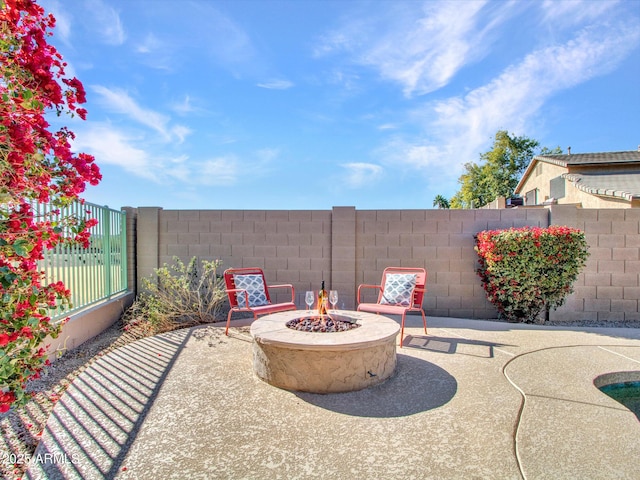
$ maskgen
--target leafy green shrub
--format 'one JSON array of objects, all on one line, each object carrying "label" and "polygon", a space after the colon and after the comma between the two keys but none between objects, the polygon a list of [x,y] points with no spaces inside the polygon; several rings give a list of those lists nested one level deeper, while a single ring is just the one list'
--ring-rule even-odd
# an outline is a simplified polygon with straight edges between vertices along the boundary
[{"label": "leafy green shrub", "polygon": [[161,268],[155,270],[151,277],[143,280],[144,293],[140,294],[132,306],[123,317],[127,329],[134,327],[141,329],[150,335],[189,326],[217,321],[223,303],[226,297],[223,277],[217,273],[221,262],[217,260],[198,262],[195,256],[186,265],[178,258],[174,256],[174,264],[170,266],[166,264]]},{"label": "leafy green shrub", "polygon": [[529,227],[484,231],[477,234],[475,249],[479,257],[479,266],[477,272],[481,279],[489,301],[496,307],[501,316],[512,322],[533,322],[544,309],[556,308],[564,303],[566,296],[572,292],[572,285],[586,262],[588,254],[584,233],[579,230],[561,226],[552,226],[547,228]]}]

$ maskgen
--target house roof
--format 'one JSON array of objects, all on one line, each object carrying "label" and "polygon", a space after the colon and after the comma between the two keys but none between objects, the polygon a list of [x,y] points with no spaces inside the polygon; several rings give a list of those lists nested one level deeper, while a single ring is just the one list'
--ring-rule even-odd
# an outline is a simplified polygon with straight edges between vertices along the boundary
[{"label": "house roof", "polygon": [[532,163],[536,160],[554,164],[565,167],[576,165],[585,166],[592,165],[596,166],[607,165],[624,165],[640,163],[640,150],[635,151],[608,152],[592,153],[586,153],[555,155],[538,155],[533,158]]},{"label": "house roof", "polygon": [[563,177],[574,184],[576,188],[590,194],[621,198],[630,201],[636,199],[640,199],[640,173],[636,171],[635,172],[601,173],[596,173],[564,174]]},{"label": "house roof", "polygon": [[[543,162],[552,164],[567,168],[571,166],[595,167],[628,165],[629,166],[640,166],[640,149],[633,151],[608,152],[550,155],[537,155],[532,159],[520,180],[514,192],[518,195],[535,166],[538,162]],[[598,175],[590,175],[589,185],[593,183]]]}]

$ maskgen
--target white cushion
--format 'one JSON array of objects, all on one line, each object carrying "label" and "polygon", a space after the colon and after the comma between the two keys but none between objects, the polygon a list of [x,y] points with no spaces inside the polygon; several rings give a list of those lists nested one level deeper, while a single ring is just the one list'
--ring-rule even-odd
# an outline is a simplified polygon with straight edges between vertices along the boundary
[{"label": "white cushion", "polygon": [[[249,307],[263,306],[268,304],[262,275],[252,275],[246,274],[244,275],[234,275],[234,281],[236,289],[245,289],[248,295]],[[240,291],[235,294],[239,308],[245,308],[245,303],[246,301],[244,292]]]},{"label": "white cushion", "polygon": [[382,304],[408,306],[412,305],[413,301],[413,292],[415,288],[417,278],[415,274],[387,274],[383,294],[380,303]]}]

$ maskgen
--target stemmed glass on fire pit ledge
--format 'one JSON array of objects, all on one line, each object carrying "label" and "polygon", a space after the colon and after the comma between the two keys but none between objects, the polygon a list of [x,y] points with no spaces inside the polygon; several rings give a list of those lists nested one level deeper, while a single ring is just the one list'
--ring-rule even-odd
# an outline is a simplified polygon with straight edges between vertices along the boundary
[{"label": "stemmed glass on fire pit ledge", "polygon": [[307,310],[310,310],[315,301],[315,295],[313,291],[306,291],[305,298],[305,302],[307,305]]},{"label": "stemmed glass on fire pit ledge", "polygon": [[329,302],[330,302],[332,306],[334,311],[336,310],[336,305],[338,302],[338,291],[336,290],[331,290],[329,294]]}]

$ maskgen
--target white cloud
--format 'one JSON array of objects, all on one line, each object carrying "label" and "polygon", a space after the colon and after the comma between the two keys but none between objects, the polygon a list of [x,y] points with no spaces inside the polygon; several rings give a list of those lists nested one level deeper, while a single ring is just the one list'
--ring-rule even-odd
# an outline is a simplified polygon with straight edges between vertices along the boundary
[{"label": "white cloud", "polygon": [[543,22],[552,22],[557,25],[566,27],[579,24],[583,21],[597,19],[602,16],[605,12],[619,3],[617,0],[604,0],[594,1],[590,0],[586,1],[582,0],[565,0],[561,1],[553,0],[546,0],[540,4],[543,15]]},{"label": "white cloud", "polygon": [[347,186],[351,188],[358,188],[375,183],[381,178],[383,172],[383,168],[376,164],[357,162],[339,165],[345,169],[345,173],[340,177]]},{"label": "white cloud", "polygon": [[270,163],[278,157],[280,153],[279,149],[273,148],[262,148],[255,153],[260,163]]},{"label": "white cloud", "polygon": [[436,141],[426,137],[421,140],[404,138],[399,136],[394,138],[382,146],[375,152],[383,164],[389,165],[388,169],[399,174],[409,172],[408,174],[418,177],[442,191],[447,186],[453,186],[462,172],[463,164],[468,161],[477,161],[481,148],[490,137],[472,140],[465,138],[463,134],[459,137],[450,134]]},{"label": "white cloud", "polygon": [[125,115],[148,127],[152,128],[166,137],[169,137],[166,128],[169,118],[166,116],[151,110],[142,108],[122,89],[110,89],[106,87],[95,84],[92,88],[101,98],[101,102],[105,108],[113,112]]},{"label": "white cloud", "polygon": [[263,88],[268,89],[285,90],[290,88],[294,86],[294,83],[290,81],[281,79],[271,80],[266,82],[258,83],[257,86]]},{"label": "white cloud", "polygon": [[271,148],[264,148],[248,154],[244,159],[235,154],[228,154],[202,160],[189,159],[188,162],[182,161],[179,165],[171,166],[170,169],[175,169],[180,179],[185,183],[193,185],[216,186],[231,186],[237,184],[241,176],[245,180],[263,176],[269,164],[279,156],[279,150]]},{"label": "white cloud", "polygon": [[[214,2],[200,2],[190,3],[188,7],[176,13],[174,3],[167,4],[171,10],[175,27],[172,40],[179,43],[182,48],[197,49],[203,59],[208,57],[237,76],[243,76],[248,72],[254,74],[260,71],[263,65],[263,60],[254,46],[250,36],[245,30],[230,17],[214,6]],[[185,32],[198,32],[189,35],[185,35]]]},{"label": "white cloud", "polygon": [[488,2],[482,1],[453,2],[449,1],[402,4],[405,8],[390,9],[381,16],[372,15],[368,18],[351,21],[337,31],[327,34],[315,50],[316,57],[339,51],[346,51],[354,62],[372,67],[384,78],[400,84],[406,96],[427,94],[446,85],[462,67],[483,57],[490,47],[489,34],[515,10],[512,2],[501,3],[499,8],[484,8]]},{"label": "white cloud", "polygon": [[173,127],[172,126],[171,132],[173,137],[176,138],[177,143],[183,143],[186,137],[192,133],[192,130],[185,126],[177,125]]},{"label": "white cloud", "polygon": [[386,162],[411,168],[428,169],[431,174],[437,169],[445,176],[457,176],[463,163],[470,161],[478,161],[479,153],[485,150],[496,131],[503,129],[518,135],[528,134],[530,124],[542,114],[544,106],[557,94],[597,76],[607,74],[640,43],[640,30],[628,26],[618,25],[614,28],[585,28],[568,42],[533,51],[520,62],[509,67],[487,84],[472,90],[465,95],[426,103],[413,112],[414,120],[422,123],[423,133],[421,138],[396,137],[379,150],[379,154]]},{"label": "white cloud", "polygon": [[136,52],[142,54],[148,54],[154,52],[163,47],[163,42],[160,41],[157,36],[152,33],[148,33],[142,42],[137,44],[135,48]]},{"label": "white cloud", "polygon": [[[155,69],[170,72],[183,72],[192,68],[191,62],[195,57],[202,66],[198,71],[202,73],[208,69],[210,63],[220,66],[239,79],[248,75],[252,78],[264,78],[265,73],[263,56],[256,49],[249,34],[228,15],[216,6],[214,2],[198,0],[194,1],[163,2],[165,1],[137,2],[131,6],[132,16],[138,7],[147,11],[152,19],[141,28],[136,25],[136,30],[131,30],[130,36],[134,38],[132,48],[144,64]],[[130,14],[127,7],[127,19]],[[148,27],[149,31],[141,30]]]},{"label": "white cloud", "polygon": [[384,37],[369,51],[364,53],[362,61],[379,69],[382,76],[398,82],[403,86],[404,93],[409,96],[414,93],[423,94],[437,89],[447,84],[460,67],[467,62],[472,53],[474,45],[479,43],[474,36],[478,13],[484,4],[479,2],[465,3],[465,8],[460,8],[460,4],[447,2],[443,4],[432,4],[426,8],[425,15],[414,23],[414,28],[392,32]]},{"label": "white cloud", "polygon": [[[506,125],[516,129],[524,126],[527,120],[538,114],[543,104],[557,93],[593,78],[610,72],[640,40],[640,32],[636,30],[618,31],[619,35],[595,34],[589,30],[583,30],[575,39],[563,44],[536,51],[526,56],[523,61],[506,69],[503,73],[488,84],[472,91],[464,97],[454,98],[434,104],[434,110],[438,117],[435,122],[436,126],[448,129],[462,127],[467,133],[481,131],[483,136]],[[472,138],[479,136],[472,134]]]},{"label": "white cloud", "polygon": [[[338,31],[333,31],[325,34],[313,48],[313,57],[320,57],[334,53],[336,51],[352,51],[354,39],[359,38],[350,31],[349,33]],[[349,30],[355,30],[352,25]]]},{"label": "white cloud", "polygon": [[61,7],[59,0],[51,0],[46,3],[46,11],[52,13],[56,20],[54,32],[55,37],[60,39],[65,45],[72,45],[71,37],[72,33],[71,28],[71,18]]},{"label": "white cloud", "polygon": [[184,99],[179,102],[176,102],[171,105],[171,109],[178,114],[183,116],[202,110],[194,105],[190,95],[185,95]]},{"label": "white cloud", "polygon": [[[226,155],[200,161],[192,159],[186,153],[171,157],[162,152],[155,151],[153,146],[149,146],[142,137],[136,137],[128,134],[108,123],[88,123],[83,130],[79,130],[73,144],[74,151],[81,151],[94,155],[99,166],[106,164],[120,166],[124,171],[160,184],[179,182],[188,185],[231,185],[236,183],[241,171],[247,177],[249,172],[255,173],[251,165],[242,165],[235,155]],[[272,159],[274,154],[270,149],[258,152],[260,158]]]},{"label": "white cloud", "polygon": [[73,150],[89,153],[94,156],[98,165],[105,164],[116,165],[133,174],[157,182],[161,181],[158,173],[162,170],[152,163],[152,157],[146,151],[132,146],[134,143],[138,143],[140,139],[129,136],[107,124],[97,123],[88,123],[85,128],[79,130],[73,143]]},{"label": "white cloud", "polygon": [[170,162],[174,164],[183,164],[187,161],[189,157],[185,154],[180,155],[180,156],[170,159]]},{"label": "white cloud", "polygon": [[266,168],[279,154],[278,149],[268,148],[260,149],[249,155],[247,159],[241,159],[234,153],[202,159],[195,159],[184,153],[172,156],[152,142],[148,142],[143,136],[135,136],[107,123],[88,123],[78,131],[73,146],[74,151],[81,151],[94,155],[99,166],[107,164],[117,166],[129,173],[156,183],[165,185],[178,183],[186,188],[193,185],[210,186],[227,186],[236,184],[241,176],[246,179],[262,176]]},{"label": "white cloud", "polygon": [[134,120],[139,123],[152,129],[159,133],[165,141],[175,140],[181,142],[191,132],[188,128],[180,125],[170,126],[170,118],[166,115],[140,106],[128,93],[121,89],[111,89],[99,85],[95,85],[90,88],[100,96],[100,100],[104,107],[110,111],[124,115]]},{"label": "white cloud", "polygon": [[189,157],[185,154],[176,157],[168,159],[162,170],[165,175],[173,180],[178,180],[186,184],[190,184],[190,177],[191,171],[189,167]]},{"label": "white cloud", "polygon": [[126,35],[118,12],[106,3],[101,0],[90,0],[87,4],[87,11],[91,12],[94,20],[93,25],[94,30],[102,39],[107,45],[122,45],[126,39]]},{"label": "white cloud", "polygon": [[355,73],[343,70],[336,69],[331,72],[327,74],[326,81],[331,84],[340,85],[345,91],[350,92],[358,92],[360,89],[360,76]]},{"label": "white cloud", "polygon": [[[181,40],[173,41],[164,37],[160,38],[157,34],[151,32],[146,34],[142,40],[137,40],[133,49],[139,56],[141,62],[148,67],[166,72],[173,72],[180,68],[177,52],[181,46]],[[180,58],[184,58],[183,54]]]},{"label": "white cloud", "polygon": [[198,174],[194,182],[202,185],[213,186],[219,185],[226,186],[235,184],[239,176],[240,168],[237,158],[233,155],[223,156],[210,159],[200,162],[197,166]]}]

